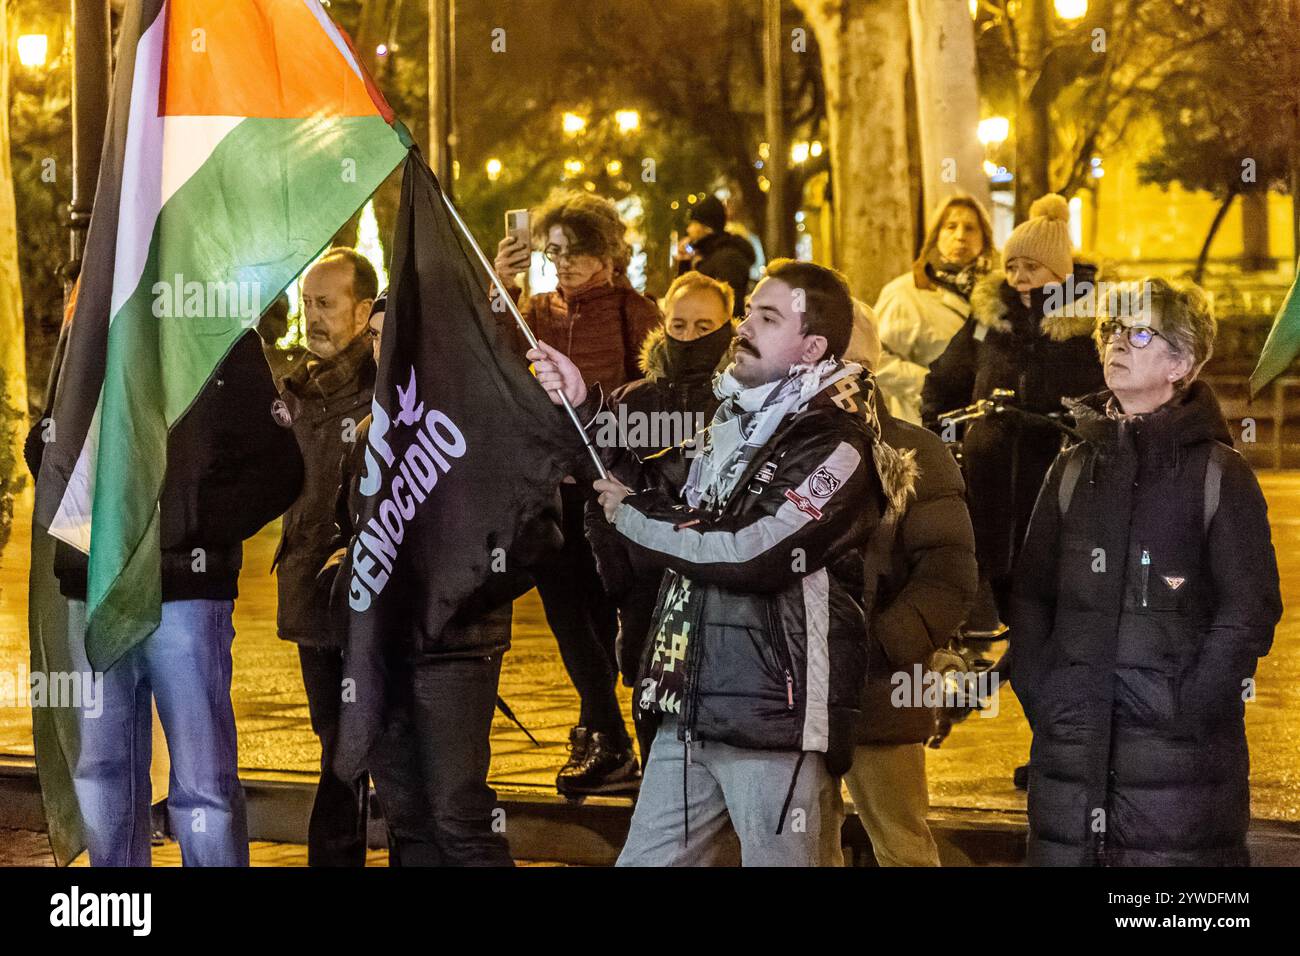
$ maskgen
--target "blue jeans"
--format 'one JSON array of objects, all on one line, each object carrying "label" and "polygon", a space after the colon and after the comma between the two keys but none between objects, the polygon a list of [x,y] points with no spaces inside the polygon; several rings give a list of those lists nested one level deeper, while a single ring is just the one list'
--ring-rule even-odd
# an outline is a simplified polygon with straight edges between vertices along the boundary
[{"label": "blue jeans", "polygon": [[[79,713],[80,749],[74,768],[74,784],[91,866],[150,866],[150,824],[151,698],[155,697],[171,760],[168,814],[186,866],[248,866],[249,860],[245,798],[237,773],[237,737],[230,692],[233,600],[185,600],[162,602],[160,626],[104,674],[98,715],[84,709]],[[78,671],[90,671],[84,644],[86,609],[84,601],[70,600],[68,622],[72,661]]]}]

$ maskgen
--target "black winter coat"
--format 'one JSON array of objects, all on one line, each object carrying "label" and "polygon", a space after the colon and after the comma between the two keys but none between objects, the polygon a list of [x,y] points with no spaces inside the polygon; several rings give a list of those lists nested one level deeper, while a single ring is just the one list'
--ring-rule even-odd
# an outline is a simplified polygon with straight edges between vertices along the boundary
[{"label": "black winter coat", "polygon": [[[291,431],[277,422],[272,410],[278,396],[258,336],[249,330],[233,346],[184,416],[176,422],[168,434],[167,467],[159,503],[162,600],[167,601],[195,599],[232,600],[237,596],[243,542],[281,514],[297,496],[303,481],[303,461]],[[87,556],[60,541],[56,546],[54,566],[63,596],[85,601],[87,586]],[[39,467],[39,455],[29,456],[29,464]]]},{"label": "black winter coat", "polygon": [[334,358],[324,362],[308,355],[283,382],[282,397],[293,420],[293,427],[307,468],[301,494],[284,516],[281,541],[275,559],[278,587],[277,622],[279,637],[301,644],[320,647],[343,647],[344,635],[333,622],[317,590],[316,576],[331,553],[340,462],[346,452],[363,444],[356,439],[357,426],[370,412],[376,371],[370,337],[361,334]]},{"label": "black winter coat", "polygon": [[[876,452],[898,458],[887,446],[875,448],[861,400],[833,386],[812,397],[804,410],[789,415],[739,478],[736,491],[720,511],[690,508],[679,499],[685,464],[680,449],[639,464],[639,476],[617,466],[612,470],[632,487],[646,489],[624,500],[615,524],[637,562],[667,568],[651,631],[656,634],[667,612],[664,599],[679,576],[698,591],[684,664],[685,678],[677,736],[684,740],[716,740],[741,748],[824,753],[829,772],[841,774],[851,765],[854,730],[865,682],[866,624],[862,602],[863,546],[881,518],[887,497],[877,467],[888,476],[889,501],[902,501],[904,476],[896,464],[875,461]],[[638,684],[648,680],[650,640]]]},{"label": "black winter coat", "polygon": [[[727,365],[734,328],[729,322],[711,335],[688,343],[670,342],[662,325],[644,341],[639,362],[645,378],[623,385],[611,394],[605,411],[608,423],[658,421],[654,430],[634,425],[618,436],[617,445],[643,459],[691,437],[710,422],[719,402],[713,392],[712,377]],[[632,686],[644,648],[662,577],[662,566],[634,568],[599,505],[593,500],[587,505],[586,530],[606,592],[617,605],[620,625],[615,654],[625,685]],[[596,426],[598,445],[605,426]]]},{"label": "black winter coat", "polygon": [[[1042,414],[1062,412],[1061,399],[1084,395],[1103,387],[1104,377],[1092,335],[1092,309],[1080,306],[1072,317],[1065,308],[1046,316],[1047,291],[1035,290],[1030,307],[1023,306],[1017,292],[1006,283],[1004,272],[996,271],[979,280],[971,297],[972,316],[931,367],[923,389],[922,418],[926,426],[943,435],[940,414],[990,396],[994,389],[1013,389],[1017,408]],[[1005,414],[971,422],[962,441],[970,509],[981,572],[995,583],[1008,575],[1044,476],[1061,447],[1061,433],[1051,426]],[[1082,295],[1096,274],[1092,266],[1077,262],[1074,273],[1076,293]]]},{"label": "black winter coat", "polygon": [[[1249,465],[1231,448],[1229,434],[1210,386],[1197,382],[1156,413],[1123,423],[1104,414],[1109,391],[1089,396],[1073,407],[1084,442],[1060,454],[1044,484],[1016,570],[1011,623],[1014,687],[1034,731],[1029,776],[1029,862],[1060,865],[1244,865],[1249,814],[1248,760],[1242,688],[1270,647],[1282,606],[1265,500]],[[1206,471],[1212,454],[1220,461],[1219,502],[1206,529]],[[1078,475],[1066,512],[1061,514],[1061,481],[1072,458]]]},{"label": "black winter coat", "polygon": [[[741,236],[724,231],[711,233],[693,244],[699,258],[694,266],[694,270],[731,286],[734,293],[733,315],[739,317],[744,315],[744,304],[750,281],[750,271],[757,259],[753,246]],[[679,275],[692,270],[690,263],[684,261],[679,266]]]},{"label": "black winter coat", "polygon": [[911,693],[900,694],[910,705],[896,707],[896,674],[906,674],[909,692],[916,664],[924,664],[935,650],[945,645],[965,618],[976,593],[977,579],[974,538],[960,470],[945,444],[929,430],[894,418],[878,403],[882,439],[899,452],[913,451],[917,468],[914,496],[890,533],[890,522],[882,523],[876,534],[890,534],[892,543],[874,600],[869,636],[866,692],[857,734],[857,744],[909,744],[925,742],[934,731],[934,712],[932,708],[910,706]]}]

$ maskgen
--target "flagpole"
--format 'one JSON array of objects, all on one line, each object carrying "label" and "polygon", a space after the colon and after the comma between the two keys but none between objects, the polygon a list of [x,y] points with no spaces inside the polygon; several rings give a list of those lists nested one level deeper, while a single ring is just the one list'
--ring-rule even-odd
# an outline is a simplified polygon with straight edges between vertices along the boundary
[{"label": "flagpole", "polygon": [[[538,340],[520,313],[513,299],[508,293],[494,269],[451,201],[444,192],[438,190],[453,219],[471,246],[489,277],[499,296],[513,315],[518,327],[533,348],[538,348]],[[573,405],[563,391],[558,390],[564,410],[582,438],[585,447],[601,479],[607,478],[608,474],[597,452],[591,444],[585,429],[578,417]]]}]

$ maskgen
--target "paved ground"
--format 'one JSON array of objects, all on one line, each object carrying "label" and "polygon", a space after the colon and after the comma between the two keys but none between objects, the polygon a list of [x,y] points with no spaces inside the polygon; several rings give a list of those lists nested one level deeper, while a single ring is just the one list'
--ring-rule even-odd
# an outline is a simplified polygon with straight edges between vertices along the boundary
[{"label": "paved ground", "polygon": [[[0,867],[15,866],[54,867],[45,833],[11,829],[0,829]],[[306,847],[301,845],[258,841],[250,843],[250,864],[255,867],[304,867],[308,864]],[[182,865],[179,845],[170,841],[163,846],[154,848],[152,856],[153,865],[161,867],[178,867]],[[367,867],[385,867],[389,864],[387,850],[370,850],[367,855]],[[527,861],[515,861],[518,866],[550,866],[559,864]],[[90,865],[84,853],[72,866],[83,867]]]},{"label": "paved ground", "polygon": [[[274,636],[275,588],[268,570],[277,532],[271,527],[251,542],[247,550],[236,617],[234,698],[240,733],[240,764],[247,769],[310,771],[318,765],[319,751],[309,728],[295,649]],[[1248,707],[1248,729],[1252,752],[1253,812],[1259,818],[1300,821],[1300,472],[1260,472],[1270,504],[1275,541],[1288,606],[1271,655],[1262,662],[1258,677],[1258,699]],[[504,662],[501,693],[544,746],[535,748],[517,728],[498,715],[493,730],[492,783],[503,788],[549,788],[564,757],[568,730],[577,715],[577,699],[567,680],[534,593],[516,603],[514,646]],[[1028,755],[1029,731],[1013,695],[1003,694],[1001,715],[993,719],[972,718],[958,727],[940,750],[930,752],[930,783],[935,807],[1023,808],[1024,796],[1010,785],[1012,769]],[[26,548],[29,535],[28,510],[20,507],[12,542],[0,559],[0,676],[16,674],[26,657]],[[31,754],[30,712],[21,707],[0,707],[0,753]],[[625,711],[630,703],[630,690],[623,690]]]}]

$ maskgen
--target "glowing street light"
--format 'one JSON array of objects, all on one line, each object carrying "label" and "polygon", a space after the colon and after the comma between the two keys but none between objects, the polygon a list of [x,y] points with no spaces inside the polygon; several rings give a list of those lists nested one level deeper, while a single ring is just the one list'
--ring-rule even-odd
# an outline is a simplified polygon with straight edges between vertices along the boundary
[{"label": "glowing street light", "polygon": [[615,119],[621,134],[628,134],[639,129],[640,123],[640,118],[639,111],[632,109],[616,110]]},{"label": "glowing street light", "polygon": [[584,116],[567,110],[563,115],[562,120],[563,131],[566,135],[575,136],[583,131],[587,124],[587,120]]},{"label": "glowing street light", "polygon": [[494,157],[489,159],[485,165],[486,173],[490,181],[496,181],[499,177],[503,169],[503,165],[500,159]]},{"label": "glowing street light", "polygon": [[29,68],[44,66],[47,62],[48,48],[48,37],[43,34],[28,34],[18,36],[16,43],[19,60],[22,66]]},{"label": "glowing street light", "polygon": [[612,177],[618,176],[622,170],[622,164],[620,160],[615,159],[607,162],[605,168],[608,175]]},{"label": "glowing street light", "polygon": [[579,159],[575,158],[565,159],[564,167],[566,174],[570,176],[576,176],[581,174],[584,169],[584,163]]},{"label": "glowing street light", "polygon": [[980,142],[986,146],[999,144],[1005,141],[1009,135],[1009,120],[1002,116],[994,116],[980,121],[977,130],[977,135]]},{"label": "glowing street light", "polygon": [[1087,14],[1088,6],[1087,0],[1054,0],[1054,5],[1057,16],[1063,20],[1070,21],[1082,19]]},{"label": "glowing street light", "polygon": [[814,140],[810,145],[809,153],[814,158],[821,156],[824,148],[820,140]]},{"label": "glowing street light", "polygon": [[806,141],[795,141],[791,147],[791,162],[797,165],[808,160],[810,153],[810,144]]}]

